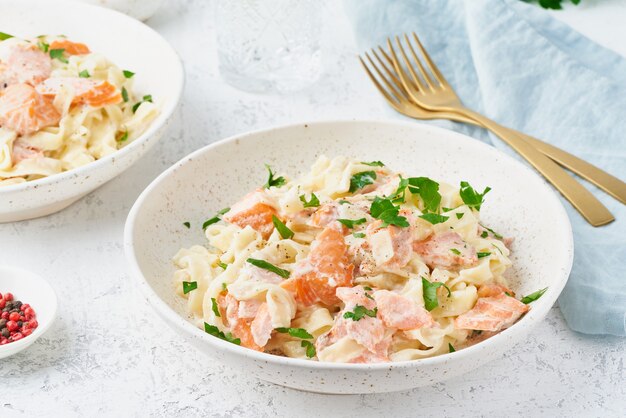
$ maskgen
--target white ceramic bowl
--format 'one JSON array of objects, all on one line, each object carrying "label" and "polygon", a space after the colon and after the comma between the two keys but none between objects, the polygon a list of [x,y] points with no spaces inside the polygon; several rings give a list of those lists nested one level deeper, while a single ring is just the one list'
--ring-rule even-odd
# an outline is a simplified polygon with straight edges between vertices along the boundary
[{"label": "white ceramic bowl", "polygon": [[[153,181],[137,200],[128,217],[125,229],[125,249],[132,271],[146,299],[164,320],[200,350],[231,366],[234,370],[282,385],[310,391],[330,393],[369,393],[401,390],[431,384],[469,371],[500,356],[521,340],[544,318],[566,283],[571,268],[573,251],[571,228],[565,210],[552,190],[530,169],[492,147],[457,133],[417,123],[343,121],[303,124],[269,129],[231,137],[198,150],[174,165]],[[187,318],[183,301],[174,292],[171,258],[179,248],[196,244],[205,244],[200,224],[209,216],[265,182],[266,174],[263,164],[268,162],[279,173],[287,173],[292,177],[309,168],[319,154],[352,156],[365,161],[381,160],[393,169],[412,175],[423,175],[455,184],[465,179],[481,189],[488,185],[492,187],[482,211],[483,220],[499,232],[515,238],[511,284],[516,293],[523,295],[544,287],[549,289],[532,307],[531,311],[512,327],[480,344],[450,354],[415,361],[367,365],[359,364],[333,364],[286,358],[253,351],[220,340],[195,327]],[[193,223],[190,230],[182,226],[184,220]]]},{"label": "white ceramic bowl", "polygon": [[0,359],[10,356],[30,346],[37,339],[46,332],[54,320],[57,308],[57,297],[52,287],[43,278],[38,275],[23,269],[9,266],[0,266],[0,294],[12,293],[14,298],[30,305],[35,311],[38,327],[34,330],[32,334],[20,340],[0,346]]},{"label": "white ceramic bowl", "polygon": [[59,211],[123,172],[141,157],[163,135],[168,121],[178,103],[183,87],[184,75],[180,59],[168,43],[158,34],[147,26],[121,13],[109,9],[71,1],[23,0],[0,0],[0,27],[4,32],[23,37],[30,37],[42,34],[63,34],[74,40],[86,43],[94,51],[101,53],[122,68],[135,72],[135,89],[140,94],[151,94],[160,107],[160,113],[146,132],[121,150],[82,167],[41,179],[15,185],[0,187],[0,222],[9,222],[43,216]]}]

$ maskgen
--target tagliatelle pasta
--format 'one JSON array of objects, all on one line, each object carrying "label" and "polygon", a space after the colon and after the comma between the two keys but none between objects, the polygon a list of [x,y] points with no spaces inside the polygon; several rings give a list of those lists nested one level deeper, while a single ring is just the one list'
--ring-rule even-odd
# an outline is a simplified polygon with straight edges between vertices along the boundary
[{"label": "tagliatelle pasta", "polygon": [[130,143],[145,131],[158,113],[158,108],[149,94],[137,99],[132,86],[134,73],[120,69],[100,54],[90,51],[88,46],[71,41],[61,36],[41,36],[28,40],[11,37],[0,41],[0,186],[15,184],[48,176],[83,166],[112,153]]},{"label": "tagliatelle pasta", "polygon": [[489,188],[481,193],[464,181],[458,188],[424,177],[406,177],[391,170],[380,161],[362,162],[344,157],[329,158],[321,156],[309,172],[294,181],[277,175],[269,168],[269,178],[265,186],[249,193],[241,200],[204,223],[208,245],[181,249],[173,259],[177,269],[174,275],[177,292],[187,299],[188,311],[198,326],[215,336],[251,349],[291,357],[331,362],[362,363],[413,360],[448,353],[479,342],[512,325],[529,310],[528,303],[541,296],[543,289],[518,301],[503,275],[510,266],[510,241],[480,223],[479,212]]}]

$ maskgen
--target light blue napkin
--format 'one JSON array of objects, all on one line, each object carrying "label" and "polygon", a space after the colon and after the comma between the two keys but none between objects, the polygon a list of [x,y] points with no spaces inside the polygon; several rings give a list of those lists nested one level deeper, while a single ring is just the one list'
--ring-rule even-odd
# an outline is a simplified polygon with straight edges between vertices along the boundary
[{"label": "light blue napkin", "polygon": [[[622,179],[626,179],[626,59],[594,43],[553,18],[539,7],[514,0],[345,0],[345,11],[353,21],[359,46],[364,50],[383,43],[387,36],[415,31],[433,58],[466,105],[503,124],[554,144],[604,169]],[[559,306],[571,328],[584,333],[626,336],[626,207],[589,184],[584,182],[618,219],[608,226],[593,228],[564,200],[574,229],[575,249],[574,267],[568,283],[559,300]],[[497,138],[478,128],[449,123],[451,128],[488,142],[508,153],[515,153]]]}]

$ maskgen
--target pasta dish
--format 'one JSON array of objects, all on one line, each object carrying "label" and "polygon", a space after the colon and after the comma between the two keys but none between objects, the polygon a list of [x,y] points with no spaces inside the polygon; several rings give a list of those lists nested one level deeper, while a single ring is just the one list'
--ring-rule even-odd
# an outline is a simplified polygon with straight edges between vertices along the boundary
[{"label": "pasta dish", "polygon": [[344,157],[329,158],[322,156],[314,164],[309,172],[294,180],[275,174],[269,166],[267,183],[203,223],[208,245],[180,249],[173,259],[175,266],[174,281],[178,293],[185,298],[189,314],[201,328],[213,336],[255,350],[284,356],[328,362],[365,363],[411,360],[445,354],[477,343],[511,326],[529,310],[529,303],[539,298],[546,288],[519,299],[506,283],[505,272],[511,265],[510,255],[512,240],[503,237],[480,222],[479,214],[489,187],[480,192],[463,180],[458,188],[426,177],[407,177],[393,171],[380,161],[364,162]]},{"label": "pasta dish", "polygon": [[100,54],[92,52],[86,44],[73,42],[62,36],[41,36],[27,41],[0,32],[0,186],[15,184],[48,176],[82,166],[112,153],[130,143],[145,131],[158,112],[150,94],[136,99],[132,86],[134,73],[117,67]]}]

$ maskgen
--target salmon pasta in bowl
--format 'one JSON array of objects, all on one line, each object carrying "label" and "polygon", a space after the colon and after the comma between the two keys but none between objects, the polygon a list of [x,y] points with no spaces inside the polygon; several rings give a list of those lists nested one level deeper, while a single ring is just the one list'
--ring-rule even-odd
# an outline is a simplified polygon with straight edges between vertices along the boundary
[{"label": "salmon pasta in bowl", "polygon": [[334,363],[376,363],[415,360],[453,352],[478,343],[511,326],[531,309],[531,304],[545,292],[545,287],[520,298],[510,286],[505,274],[512,264],[513,237],[504,237],[480,220],[480,211],[491,188],[478,189],[462,179],[454,186],[429,177],[397,172],[381,161],[362,161],[354,158],[320,156],[308,172],[293,180],[267,166],[267,182],[205,221],[203,227],[207,242],[182,249],[174,256],[176,289],[187,301],[187,308],[199,327],[213,336],[250,349],[283,356]]},{"label": "salmon pasta in bowl", "polygon": [[30,39],[21,39],[5,33],[0,33],[0,127],[0,187],[38,179],[81,167],[114,152],[130,143],[145,131],[158,114],[158,107],[154,104],[150,93],[137,97],[133,85],[134,72],[119,68],[103,55],[91,50],[88,45],[60,36],[40,36]]}]

